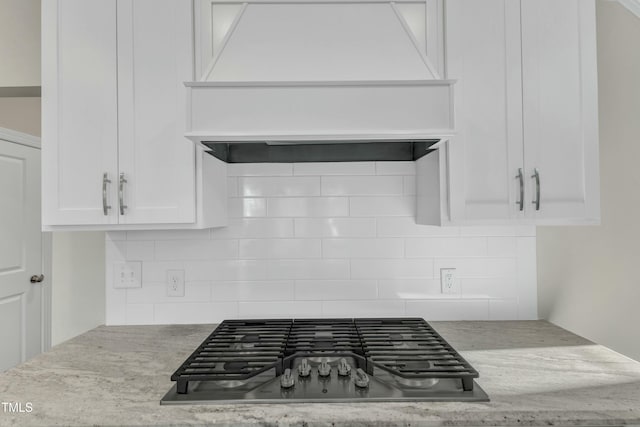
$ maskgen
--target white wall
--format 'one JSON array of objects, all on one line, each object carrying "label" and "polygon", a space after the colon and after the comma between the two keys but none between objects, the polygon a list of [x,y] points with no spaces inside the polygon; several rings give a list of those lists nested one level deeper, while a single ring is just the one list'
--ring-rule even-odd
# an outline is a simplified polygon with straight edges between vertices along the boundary
[{"label": "white wall", "polygon": [[640,285],[637,271],[640,260],[640,166],[640,20],[617,2],[597,2],[599,88],[600,108],[600,149],[602,226],[596,227],[538,228],[538,267],[540,310],[541,317],[640,361]]},{"label": "white wall", "polygon": [[40,86],[40,0],[3,0],[0,4],[0,87]]},{"label": "white wall", "polygon": [[55,232],[53,238],[53,261],[52,272],[53,276],[52,295],[52,346],[60,343],[104,323],[105,313],[104,280],[104,232]]},{"label": "white wall", "polygon": [[[453,319],[491,320],[536,318],[535,227],[491,227],[445,228],[415,225],[415,168],[413,162],[229,165],[230,226],[223,229],[162,232],[120,232],[107,234],[107,324],[150,324],[215,322],[226,318],[267,317],[419,316],[432,320]],[[113,289],[113,264],[121,260],[142,261],[142,287],[137,289]],[[456,295],[440,294],[439,270],[444,267],[457,267],[461,293]],[[184,297],[167,297],[166,278],[168,269],[186,270],[186,292]]]},{"label": "white wall", "polygon": [[41,98],[37,97],[0,97],[0,126],[32,135],[41,136]]}]

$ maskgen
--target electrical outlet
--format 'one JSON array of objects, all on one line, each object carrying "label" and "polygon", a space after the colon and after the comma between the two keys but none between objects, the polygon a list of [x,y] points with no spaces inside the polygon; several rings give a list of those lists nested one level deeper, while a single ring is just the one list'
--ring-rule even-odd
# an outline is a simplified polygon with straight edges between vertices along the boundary
[{"label": "electrical outlet", "polygon": [[167,270],[167,297],[183,297],[185,294],[184,270]]},{"label": "electrical outlet", "polygon": [[454,268],[441,268],[440,272],[441,290],[442,294],[459,294],[460,292],[459,282],[457,278],[456,269]]},{"label": "electrical outlet", "polygon": [[123,262],[115,263],[114,268],[113,288],[139,288],[142,286],[141,275],[141,262],[130,261],[128,262]]}]

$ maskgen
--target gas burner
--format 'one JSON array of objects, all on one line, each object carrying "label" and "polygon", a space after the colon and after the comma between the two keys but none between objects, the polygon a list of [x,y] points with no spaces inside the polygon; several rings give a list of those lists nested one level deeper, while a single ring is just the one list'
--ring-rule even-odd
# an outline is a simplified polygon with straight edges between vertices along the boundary
[{"label": "gas burner", "polygon": [[392,319],[331,319],[229,320],[223,322],[182,365],[170,378],[177,383],[163,399],[161,403],[257,403],[365,401],[487,401],[488,397],[474,381],[479,375],[424,319],[410,318]]}]

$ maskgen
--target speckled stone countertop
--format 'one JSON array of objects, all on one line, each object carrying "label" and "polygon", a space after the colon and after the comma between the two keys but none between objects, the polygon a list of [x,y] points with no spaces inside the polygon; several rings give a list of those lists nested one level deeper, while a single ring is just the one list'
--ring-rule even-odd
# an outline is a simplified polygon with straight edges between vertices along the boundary
[{"label": "speckled stone countertop", "polygon": [[520,321],[516,322],[432,322],[433,326],[480,372],[479,383],[492,399],[487,403],[380,403],[241,405],[208,406],[204,405],[160,406],[158,401],[172,385],[169,377],[176,368],[212,330],[212,325],[138,326],[100,327],[55,347],[50,351],[0,375],[0,401],[32,403],[31,413],[6,413],[0,405],[0,425],[220,425],[307,426],[346,425],[350,426],[425,425],[605,425],[640,424],[640,364],[543,321]]}]

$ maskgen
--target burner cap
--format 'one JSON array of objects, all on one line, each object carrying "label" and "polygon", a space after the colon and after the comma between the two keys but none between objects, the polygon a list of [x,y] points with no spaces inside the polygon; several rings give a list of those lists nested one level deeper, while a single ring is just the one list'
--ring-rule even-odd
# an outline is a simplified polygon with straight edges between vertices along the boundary
[{"label": "burner cap", "polygon": [[248,363],[243,361],[230,361],[224,363],[223,368],[226,371],[239,371],[248,368]]},{"label": "burner cap", "polygon": [[240,339],[241,342],[246,343],[250,342],[248,343],[256,342],[260,341],[260,336],[257,334],[249,334],[242,336]]},{"label": "burner cap", "polygon": [[424,360],[422,361],[405,361],[401,363],[405,366],[403,366],[403,370],[414,371],[419,371],[428,370],[431,368],[431,364],[428,360]]}]

